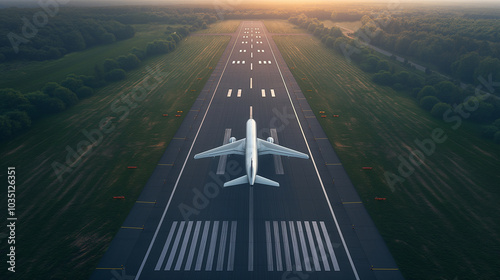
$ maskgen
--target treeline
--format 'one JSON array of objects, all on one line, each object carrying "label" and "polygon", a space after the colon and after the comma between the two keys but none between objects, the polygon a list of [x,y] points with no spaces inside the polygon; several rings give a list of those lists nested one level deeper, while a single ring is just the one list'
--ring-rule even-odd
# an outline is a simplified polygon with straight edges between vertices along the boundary
[{"label": "treeline", "polygon": [[477,82],[479,77],[486,77],[491,74],[494,80],[500,80],[500,20],[496,19],[475,19],[463,18],[456,15],[442,16],[428,16],[415,13],[407,13],[391,17],[383,16],[366,16],[362,18],[363,27],[356,32],[357,36],[366,38],[366,34],[370,34],[369,43],[382,48],[435,66],[441,71],[465,83],[472,83]]},{"label": "treeline", "polygon": [[234,10],[230,9],[226,10],[223,9],[219,11],[219,16],[225,19],[288,19],[292,13],[290,11],[280,10],[270,10],[242,9]]},{"label": "treeline", "polygon": [[391,87],[396,90],[411,95],[419,105],[437,118],[441,118],[448,122],[462,123],[462,119],[468,119],[483,125],[481,132],[483,136],[494,140],[500,144],[500,98],[478,98],[489,95],[470,87],[464,89],[438,75],[428,72],[425,79],[412,73],[413,66],[406,61],[401,64],[410,70],[398,70],[395,66],[398,62],[385,59],[373,54],[372,50],[362,46],[351,39],[345,37],[338,27],[326,28],[317,18],[309,18],[304,14],[297,16],[290,17],[288,21],[306,29],[321,40],[327,47],[347,56],[363,70],[372,74],[373,81],[378,84]]},{"label": "treeline", "polygon": [[127,75],[125,72],[138,68],[143,60],[148,57],[160,54],[165,54],[174,51],[181,39],[189,35],[190,30],[194,28],[185,26],[174,29],[169,26],[165,32],[165,37],[148,43],[145,49],[133,48],[128,54],[117,57],[104,60],[103,65],[95,65],[93,76],[69,74],[66,79],[58,83],[54,82],[47,83],[44,87],[37,91],[28,93],[23,93],[14,89],[0,89],[0,140],[7,140],[26,130],[31,126],[32,122],[49,115],[57,113],[75,105],[81,100],[92,96],[96,89],[104,86],[109,83],[125,79]]},{"label": "treeline", "polygon": [[204,8],[197,9],[183,8],[149,7],[122,7],[76,8],[60,7],[57,13],[46,13],[40,9],[26,9],[12,8],[0,10],[0,62],[16,60],[44,60],[57,59],[71,52],[83,50],[90,47],[109,43],[134,37],[135,32],[131,24],[157,23],[189,26],[190,31],[208,27],[208,25],[217,21],[217,14],[214,9]]},{"label": "treeline", "polygon": [[201,27],[203,23],[210,24],[215,22],[218,20],[216,12],[213,7],[207,8],[198,8],[154,6],[126,6],[122,7],[83,8],[78,9],[87,13],[92,14],[92,17],[103,20],[115,20],[124,24],[136,24],[153,23],[189,25]]},{"label": "treeline", "polygon": [[76,51],[80,51],[93,46],[112,43],[116,41],[122,40],[134,37],[135,32],[133,27],[114,20],[101,20],[93,18],[89,18],[79,13],[70,10],[62,12],[52,18],[45,13],[45,17],[40,17],[40,11],[33,9],[23,9],[12,8],[0,10],[0,47],[0,62],[4,61],[19,60],[33,60],[40,61],[60,58],[66,54]]}]

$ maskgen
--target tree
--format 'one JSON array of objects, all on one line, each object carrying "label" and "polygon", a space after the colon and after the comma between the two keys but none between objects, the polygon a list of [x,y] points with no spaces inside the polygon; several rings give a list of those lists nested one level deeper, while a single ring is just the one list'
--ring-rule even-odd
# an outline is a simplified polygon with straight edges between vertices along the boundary
[{"label": "tree", "polygon": [[409,84],[409,80],[410,74],[406,71],[401,71],[394,75],[394,77],[397,83],[399,83],[405,86],[408,86]]},{"label": "tree", "polygon": [[31,125],[31,120],[27,113],[23,111],[24,112],[18,111],[13,111],[6,113],[6,117],[10,119],[12,130],[12,134],[14,134],[30,127]]},{"label": "tree", "polygon": [[495,109],[493,105],[492,104],[481,101],[479,104],[478,108],[471,114],[471,119],[478,122],[484,123],[488,123],[492,121],[493,115]]},{"label": "tree", "polygon": [[371,55],[367,58],[366,65],[366,67],[368,72],[372,72],[376,71],[377,67],[378,64],[380,60],[377,56]]},{"label": "tree", "polygon": [[492,125],[493,125],[500,129],[500,119],[496,119],[493,123]]},{"label": "tree", "polygon": [[450,104],[457,100],[459,94],[459,90],[457,86],[455,86],[452,82],[448,81],[442,81],[434,86],[437,92],[436,95],[442,102],[448,103]]},{"label": "tree", "polygon": [[63,111],[65,107],[64,103],[60,100],[56,98],[50,97],[49,95],[45,94],[40,91],[36,91],[38,92],[33,92],[26,95],[26,97],[30,102],[35,107],[36,113],[32,114],[32,118],[39,115],[55,113]]},{"label": "tree", "polygon": [[440,102],[433,106],[431,113],[434,117],[438,118],[442,118],[444,113],[452,108],[450,105],[442,102]]},{"label": "tree", "polygon": [[376,70],[380,72],[381,71],[389,71],[390,69],[388,62],[384,60],[380,60],[382,61],[379,61],[377,65]]},{"label": "tree", "polygon": [[424,96],[420,101],[420,106],[426,110],[429,111],[431,111],[434,106],[435,105],[441,101],[436,97],[434,96]]},{"label": "tree", "polygon": [[148,43],[146,47],[146,52],[148,55],[152,55],[168,53],[169,51],[169,42],[164,40],[155,40],[155,41]]},{"label": "tree", "polygon": [[42,88],[42,92],[48,95],[49,96],[53,96],[55,90],[61,86],[57,83],[55,82],[49,82]]},{"label": "tree", "polygon": [[177,43],[179,43],[181,39],[176,33],[173,33],[169,35],[174,39],[174,41]]},{"label": "tree", "polygon": [[374,74],[373,78],[372,78],[375,83],[382,85],[390,86],[391,85],[394,83],[393,78],[393,77],[389,72],[385,71],[381,71],[375,74]]},{"label": "tree", "polygon": [[64,87],[59,87],[55,89],[53,93],[53,97],[60,99],[63,103],[64,101],[65,106],[68,107],[72,106],[78,103],[78,98],[76,94],[70,90]]},{"label": "tree", "polygon": [[12,127],[11,122],[9,118],[3,115],[0,115],[0,139],[4,140],[9,138],[12,134]]},{"label": "tree", "polygon": [[114,69],[109,72],[105,74],[105,80],[109,82],[112,82],[122,80],[126,78],[126,72],[122,69]]},{"label": "tree", "polygon": [[[146,53],[145,51],[134,47],[130,52],[130,53],[134,55],[140,60],[144,60],[146,57]],[[172,36],[174,39],[175,41],[175,38],[179,38],[180,41],[180,39],[177,35],[173,34],[171,35],[176,35],[174,36],[176,37]]]},{"label": "tree", "polygon": [[453,63],[452,67],[452,71],[454,76],[462,81],[472,83],[474,80],[474,73],[476,69],[480,62],[480,58],[478,52],[471,52],[461,56],[460,59]]},{"label": "tree", "polygon": [[73,31],[67,33],[62,36],[65,48],[69,51],[77,51],[82,50],[86,48],[86,44],[84,39],[81,33],[77,30],[73,30]]},{"label": "tree", "polygon": [[105,74],[106,73],[112,71],[112,70],[120,68],[120,67],[117,61],[113,59],[106,59],[103,65]]},{"label": "tree", "polygon": [[79,99],[84,99],[89,97],[93,95],[94,92],[92,88],[85,86],[83,86],[81,87],[75,91],[75,92]]},{"label": "tree", "polygon": [[0,113],[3,112],[13,110],[24,110],[29,106],[29,102],[24,95],[20,92],[16,90],[8,88],[9,89],[0,89]]},{"label": "tree", "polygon": [[83,86],[83,81],[74,77],[68,77],[63,81],[62,81],[60,85],[67,88],[76,93],[77,89],[78,89]]},{"label": "tree", "polygon": [[421,89],[417,96],[417,100],[421,100],[423,97],[430,96],[437,96],[437,92],[435,88],[432,86],[428,85]]},{"label": "tree", "polygon": [[487,125],[482,127],[482,131],[481,132],[482,136],[491,139],[493,139],[499,130],[496,126],[491,125]]},{"label": "tree", "polygon": [[492,74],[492,80],[497,82],[500,78],[500,60],[489,56],[489,57],[484,58],[479,64],[474,73],[476,80],[480,77],[482,77],[487,80],[490,74],[491,76]]},{"label": "tree", "polygon": [[494,139],[495,143],[500,144],[500,131],[497,131],[494,135]]},{"label": "tree", "polygon": [[140,64],[140,60],[133,54],[129,54],[126,56],[121,56],[117,58],[117,62],[120,68],[121,68],[127,71],[137,68]]}]

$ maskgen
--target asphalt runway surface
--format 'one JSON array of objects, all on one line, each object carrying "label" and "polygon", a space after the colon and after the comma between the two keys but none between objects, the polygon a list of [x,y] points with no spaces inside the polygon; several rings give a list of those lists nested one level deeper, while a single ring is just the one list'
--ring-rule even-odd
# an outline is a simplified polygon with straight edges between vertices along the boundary
[{"label": "asphalt runway surface", "polygon": [[[200,95],[186,117],[146,185],[135,205],[90,279],[403,279],[391,255],[363,205],[335,152],[262,22],[256,21],[242,21]],[[258,138],[265,139],[273,134],[276,143],[310,155],[309,160],[268,155],[259,157],[259,169],[257,174],[280,183],[278,188],[256,184],[252,187],[245,185],[222,188],[224,182],[244,175],[244,156],[235,155],[194,160],[193,155],[221,145],[231,136],[241,139],[245,137],[245,124],[249,117],[249,106],[257,123]]]}]

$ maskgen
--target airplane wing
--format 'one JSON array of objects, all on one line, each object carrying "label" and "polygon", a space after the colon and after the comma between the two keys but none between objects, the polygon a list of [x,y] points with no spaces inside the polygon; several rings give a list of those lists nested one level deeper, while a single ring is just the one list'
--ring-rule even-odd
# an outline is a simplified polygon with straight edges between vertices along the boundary
[{"label": "airplane wing", "polygon": [[224,155],[234,154],[243,155],[245,154],[245,139],[241,139],[232,143],[226,144],[219,147],[215,148],[209,150],[195,155],[194,158],[196,159],[210,157],[214,157]]},{"label": "airplane wing", "polygon": [[258,149],[259,156],[260,155],[266,155],[270,154],[284,156],[301,158],[306,159],[310,158],[309,157],[308,155],[279,145],[277,144],[271,143],[261,139],[257,139]]}]

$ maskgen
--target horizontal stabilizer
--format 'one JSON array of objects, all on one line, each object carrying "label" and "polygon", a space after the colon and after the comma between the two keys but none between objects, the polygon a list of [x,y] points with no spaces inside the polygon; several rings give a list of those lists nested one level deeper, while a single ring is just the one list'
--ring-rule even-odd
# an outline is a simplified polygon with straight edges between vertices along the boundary
[{"label": "horizontal stabilizer", "polygon": [[256,178],[255,183],[266,185],[277,187],[281,186],[276,182],[271,180],[258,175],[256,175]]},{"label": "horizontal stabilizer", "polygon": [[238,185],[244,184],[248,184],[249,183],[247,174],[240,177],[232,180],[225,183],[224,183],[223,187],[228,187]]}]

